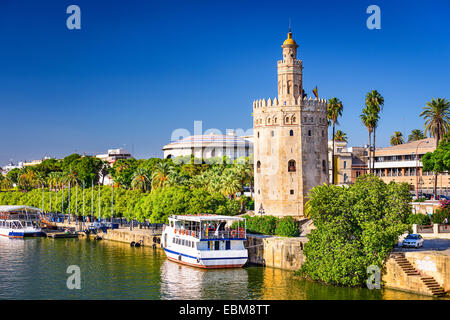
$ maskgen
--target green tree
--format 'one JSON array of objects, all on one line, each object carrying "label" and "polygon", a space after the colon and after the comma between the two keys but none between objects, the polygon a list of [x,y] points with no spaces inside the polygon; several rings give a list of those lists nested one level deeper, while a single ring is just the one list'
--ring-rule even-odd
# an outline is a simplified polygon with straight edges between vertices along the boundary
[{"label": "green tree", "polygon": [[131,187],[136,190],[140,190],[144,192],[149,191],[150,191],[151,187],[151,177],[148,171],[141,167],[137,168],[132,177]]},{"label": "green tree", "polygon": [[[425,134],[429,133],[433,138],[434,136],[436,142],[436,146],[438,146],[440,141],[444,135],[448,133],[450,128],[450,102],[443,98],[437,98],[435,101],[434,97],[431,102],[427,102],[420,116],[424,118],[425,122],[424,126],[425,130]],[[434,196],[436,197],[437,188],[438,174],[435,170],[434,183]]]},{"label": "green tree", "polygon": [[328,99],[327,110],[327,115],[328,121],[332,126],[333,130],[332,131],[332,184],[335,184],[335,163],[334,159],[335,147],[335,125],[338,124],[338,119],[342,114],[343,109],[343,105],[341,101],[335,97]]},{"label": "green tree", "polygon": [[372,90],[366,94],[365,102],[366,104],[366,108],[373,114],[373,118],[375,121],[373,129],[373,145],[372,168],[372,172],[374,169],[375,158],[376,146],[376,130],[380,116],[380,114],[383,108],[384,104],[384,99],[381,95],[377,90]]},{"label": "green tree", "polygon": [[155,165],[152,177],[152,187],[155,188],[164,187],[168,180],[169,174],[170,174],[172,170],[172,166],[170,163],[166,162],[160,162]]},{"label": "green tree", "polygon": [[381,268],[389,253],[397,242],[400,235],[409,230],[410,226],[407,221],[411,211],[409,203],[411,199],[408,185],[404,183],[400,184],[394,183],[386,184],[379,178],[372,175],[366,175],[357,179],[354,185],[347,187],[340,187],[332,185],[324,185],[313,188],[310,195],[310,213],[315,229],[307,236],[309,240],[305,245],[304,252],[306,260],[300,271],[304,275],[312,279],[340,285],[351,286],[364,285],[367,278],[367,267],[375,265]]},{"label": "green tree", "polygon": [[126,189],[130,189],[133,175],[138,166],[138,162],[133,158],[128,159],[120,159],[115,162],[112,167],[110,171],[112,177],[115,183],[122,187]]},{"label": "green tree", "polygon": [[378,120],[378,119],[377,115],[368,108],[366,108],[368,107],[364,108],[360,117],[363,124],[366,128],[368,132],[369,138],[369,153],[368,151],[369,161],[368,165],[369,169],[369,172],[372,172],[372,160],[371,162],[372,156],[372,141],[371,137],[375,127],[376,127]]},{"label": "green tree", "polygon": [[413,129],[415,130],[412,130],[410,135],[408,137],[408,142],[411,142],[421,140],[426,138],[426,137],[422,131],[423,130],[417,129]]},{"label": "green tree", "polygon": [[340,142],[347,142],[347,137],[346,133],[340,130],[337,130],[335,136],[334,135],[334,140]]},{"label": "green tree", "polygon": [[390,138],[390,142],[391,146],[394,146],[399,145],[404,143],[404,139],[402,133],[398,131],[395,131],[393,135]]}]

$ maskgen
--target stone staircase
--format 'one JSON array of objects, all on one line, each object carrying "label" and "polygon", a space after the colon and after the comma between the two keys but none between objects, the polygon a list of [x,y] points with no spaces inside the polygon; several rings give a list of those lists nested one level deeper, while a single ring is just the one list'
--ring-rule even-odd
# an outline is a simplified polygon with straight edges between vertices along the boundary
[{"label": "stone staircase", "polygon": [[404,254],[405,253],[397,252],[392,255],[398,266],[409,276],[414,277],[420,277],[420,279],[427,289],[428,293],[433,296],[441,296],[446,295],[444,290],[435,279],[431,276],[426,276],[421,274],[406,258]]}]

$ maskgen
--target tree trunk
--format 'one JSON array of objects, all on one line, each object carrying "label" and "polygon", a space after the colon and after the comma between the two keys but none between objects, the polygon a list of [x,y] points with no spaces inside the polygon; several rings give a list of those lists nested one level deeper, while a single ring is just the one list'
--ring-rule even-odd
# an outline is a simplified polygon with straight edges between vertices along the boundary
[{"label": "tree trunk", "polygon": [[335,134],[335,123],[333,120],[333,125],[332,142],[332,176],[332,183],[334,186],[335,182],[335,161],[334,157],[335,149],[335,138],[334,140]]},{"label": "tree trunk", "polygon": [[372,140],[371,137],[371,133],[369,130],[369,143],[368,158],[369,162],[368,160],[368,173],[371,173],[371,144]]},{"label": "tree trunk", "polygon": [[375,146],[376,128],[374,128],[373,131],[373,148],[372,165],[372,173],[376,172],[375,171],[374,165],[375,163],[375,154],[376,146]]}]

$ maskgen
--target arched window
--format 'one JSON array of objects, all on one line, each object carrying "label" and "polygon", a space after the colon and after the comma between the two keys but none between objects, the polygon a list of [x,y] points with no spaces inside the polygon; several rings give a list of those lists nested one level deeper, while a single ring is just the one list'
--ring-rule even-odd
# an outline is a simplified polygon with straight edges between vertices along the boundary
[{"label": "arched window", "polygon": [[165,158],[167,159],[171,159],[172,157],[172,155],[170,154]]},{"label": "arched window", "polygon": [[322,160],[322,169],[325,174],[326,172],[326,161],[324,160]]},{"label": "arched window", "polygon": [[275,116],[274,120],[274,124],[278,123],[277,122],[277,118]]},{"label": "arched window", "polygon": [[312,135],[311,130],[308,130],[308,136],[311,136]]},{"label": "arched window", "polygon": [[257,136],[259,139],[260,135],[259,130],[257,133]]},{"label": "arched window", "polygon": [[257,161],[257,172],[260,172],[261,166],[261,162],[259,161]]},{"label": "arched window", "polygon": [[296,164],[295,160],[289,160],[288,165],[288,172],[295,172],[296,170]]},{"label": "arched window", "polygon": [[322,137],[324,137],[324,130],[322,130]]},{"label": "arched window", "polygon": [[271,121],[270,122],[270,118],[269,119],[268,117],[267,122],[269,125]]},{"label": "arched window", "polygon": [[287,123],[289,123],[289,118],[287,116],[285,119],[286,124]]},{"label": "arched window", "polygon": [[290,136],[294,136],[294,131],[292,130],[290,130],[289,133]]},{"label": "arched window", "polygon": [[295,115],[292,119],[292,123],[296,123],[296,118]]}]

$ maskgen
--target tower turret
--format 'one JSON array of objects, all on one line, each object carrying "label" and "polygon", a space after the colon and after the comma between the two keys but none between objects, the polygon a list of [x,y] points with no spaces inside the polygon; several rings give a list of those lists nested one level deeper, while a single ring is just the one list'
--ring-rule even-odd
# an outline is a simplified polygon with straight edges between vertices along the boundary
[{"label": "tower turret", "polygon": [[284,41],[282,46],[283,52],[283,60],[278,61],[278,98],[282,103],[296,100],[301,95],[302,89],[302,61],[297,59],[297,48],[299,47],[292,37],[291,29],[290,28],[285,41]]}]

